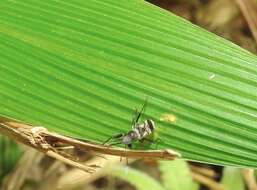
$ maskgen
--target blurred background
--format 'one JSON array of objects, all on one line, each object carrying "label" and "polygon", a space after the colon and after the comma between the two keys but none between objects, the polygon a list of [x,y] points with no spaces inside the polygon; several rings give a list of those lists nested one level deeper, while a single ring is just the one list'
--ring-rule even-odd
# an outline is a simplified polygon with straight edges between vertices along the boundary
[{"label": "blurred background", "polygon": [[[78,156],[83,164],[95,163],[101,163],[105,168],[93,174],[87,173],[44,155],[31,148],[19,145],[6,137],[0,136],[0,187],[4,190],[46,190],[50,189],[81,190],[151,190],[161,189],[168,190],[257,190],[256,179],[256,172],[251,169],[242,169],[189,162],[182,160],[177,160],[172,162],[164,161],[138,160],[129,160],[128,166],[124,158],[121,162],[120,158],[108,156],[104,157],[100,155],[91,154],[80,150],[68,149],[66,153],[71,153]],[[257,53],[257,0],[149,0],[149,2],[165,9],[188,20],[193,23],[229,40],[255,54]]]},{"label": "blurred background", "polygon": [[257,39],[257,11],[256,7],[257,1],[255,0],[150,0],[148,1],[171,12],[186,19],[193,23],[229,40],[253,53],[257,53],[257,47],[256,43]]}]

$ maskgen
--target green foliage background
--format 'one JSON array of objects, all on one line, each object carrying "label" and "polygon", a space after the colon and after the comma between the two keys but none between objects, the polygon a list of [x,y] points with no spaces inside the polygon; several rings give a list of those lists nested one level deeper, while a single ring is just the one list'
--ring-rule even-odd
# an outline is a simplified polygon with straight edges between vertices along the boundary
[{"label": "green foliage background", "polygon": [[[145,118],[152,118],[156,123],[162,141],[158,148],[168,148],[177,150],[187,159],[216,164],[255,167],[257,166],[257,130],[256,126],[257,106],[257,57],[235,45],[155,6],[140,0],[124,1],[102,0],[66,0],[62,1],[52,0],[39,1],[31,0],[0,1],[0,115],[36,125],[41,125],[52,131],[71,136],[101,142],[111,135],[129,130],[133,111],[135,107],[140,107],[147,96],[148,102]],[[175,117],[176,121],[162,121],[162,115],[168,113]]]},{"label": "green foliage background", "polygon": [[12,140],[8,138],[1,135],[0,136],[0,187],[2,183],[5,176],[6,175],[13,169],[16,164],[17,160],[21,157],[22,151],[20,147]]}]

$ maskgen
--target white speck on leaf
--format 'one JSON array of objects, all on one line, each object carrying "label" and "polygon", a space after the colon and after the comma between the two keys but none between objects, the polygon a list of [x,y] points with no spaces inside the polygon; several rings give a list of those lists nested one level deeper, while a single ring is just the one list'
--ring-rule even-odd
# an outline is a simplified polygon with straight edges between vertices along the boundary
[{"label": "white speck on leaf", "polygon": [[213,74],[209,76],[209,80],[213,80],[216,76],[217,75]]}]

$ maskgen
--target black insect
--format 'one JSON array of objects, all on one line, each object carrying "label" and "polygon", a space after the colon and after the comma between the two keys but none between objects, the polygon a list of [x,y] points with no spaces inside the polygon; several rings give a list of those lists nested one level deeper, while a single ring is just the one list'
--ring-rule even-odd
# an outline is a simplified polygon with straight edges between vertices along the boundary
[{"label": "black insect", "polygon": [[145,140],[153,143],[155,141],[151,141],[153,140],[146,138],[148,137],[154,132],[155,128],[155,124],[153,120],[149,119],[148,119],[141,123],[139,123],[139,120],[145,110],[146,104],[146,100],[139,112],[138,111],[136,108],[134,116],[132,119],[132,129],[126,133],[123,133],[117,134],[107,139],[103,144],[105,144],[111,141],[113,142],[108,145],[112,145],[123,144],[126,146],[124,147],[132,148],[132,144],[137,141],[143,142]]}]

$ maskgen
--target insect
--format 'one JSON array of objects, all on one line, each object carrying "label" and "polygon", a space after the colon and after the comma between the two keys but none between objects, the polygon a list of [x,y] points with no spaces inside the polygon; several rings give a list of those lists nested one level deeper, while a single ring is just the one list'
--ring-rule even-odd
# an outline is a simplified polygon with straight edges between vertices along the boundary
[{"label": "insect", "polygon": [[134,142],[139,141],[139,142],[148,141],[152,143],[153,143],[157,142],[147,138],[148,137],[153,133],[156,127],[154,121],[151,119],[147,119],[141,123],[140,124],[139,120],[145,110],[146,105],[147,101],[146,100],[139,112],[138,111],[136,108],[134,115],[134,116],[132,119],[132,129],[126,133],[123,133],[117,134],[107,139],[103,144],[105,144],[111,141],[114,141],[108,145],[111,145],[124,144],[126,149],[126,147],[127,147],[131,149]]}]

